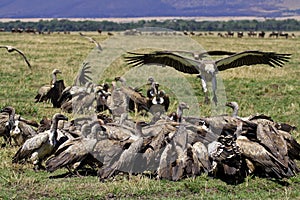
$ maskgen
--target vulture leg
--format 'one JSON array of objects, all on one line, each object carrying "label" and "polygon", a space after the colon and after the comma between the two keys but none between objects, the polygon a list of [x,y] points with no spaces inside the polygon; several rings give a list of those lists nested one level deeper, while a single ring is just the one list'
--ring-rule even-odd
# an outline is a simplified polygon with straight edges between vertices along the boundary
[{"label": "vulture leg", "polygon": [[139,116],[138,115],[138,111],[139,113],[138,109],[138,105],[135,101],[134,105],[135,117]]},{"label": "vulture leg", "polygon": [[213,96],[213,100],[215,104],[216,106],[217,104],[217,97],[216,93],[217,87],[217,81],[216,76],[214,73],[212,76],[212,88]]},{"label": "vulture leg", "polygon": [[210,102],[208,95],[208,92],[206,80],[204,76],[199,76],[201,75],[198,76],[201,80],[202,87],[205,97],[204,103],[207,104],[211,103]]},{"label": "vulture leg", "polygon": [[37,172],[41,170],[45,170],[46,168],[40,163],[42,162],[35,162],[34,165],[33,169],[36,173]]}]

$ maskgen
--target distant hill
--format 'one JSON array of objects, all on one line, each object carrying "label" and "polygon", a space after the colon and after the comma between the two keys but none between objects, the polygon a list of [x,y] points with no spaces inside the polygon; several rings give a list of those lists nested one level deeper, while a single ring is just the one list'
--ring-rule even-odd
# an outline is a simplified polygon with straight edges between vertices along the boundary
[{"label": "distant hill", "polygon": [[269,17],[278,17],[296,15],[300,15],[300,0],[254,0],[249,1],[241,0],[50,0],[41,2],[41,0],[0,0],[0,18],[95,18],[118,17],[136,17],[171,16],[246,16]]}]

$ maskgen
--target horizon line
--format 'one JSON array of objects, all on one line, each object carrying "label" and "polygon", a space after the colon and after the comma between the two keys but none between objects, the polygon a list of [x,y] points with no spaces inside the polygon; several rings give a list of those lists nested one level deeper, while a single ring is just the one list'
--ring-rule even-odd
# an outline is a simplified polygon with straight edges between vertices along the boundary
[{"label": "horizon line", "polygon": [[291,19],[300,20],[300,16],[296,16],[276,17],[268,17],[246,16],[218,16],[214,17],[196,16],[188,16],[190,17],[182,16],[158,16],[154,17],[118,17],[94,18],[86,17],[88,18],[81,17],[75,18],[77,17],[64,17],[38,18],[40,17],[34,18],[35,17],[27,18],[0,18],[0,22],[9,22],[13,21],[30,22],[37,22],[41,20],[60,20],[81,21],[109,21],[121,23],[135,22],[143,20],[149,21],[154,20],[160,21],[173,20],[185,20],[206,21],[220,21],[241,20],[253,20],[264,21],[268,19],[282,20]]}]

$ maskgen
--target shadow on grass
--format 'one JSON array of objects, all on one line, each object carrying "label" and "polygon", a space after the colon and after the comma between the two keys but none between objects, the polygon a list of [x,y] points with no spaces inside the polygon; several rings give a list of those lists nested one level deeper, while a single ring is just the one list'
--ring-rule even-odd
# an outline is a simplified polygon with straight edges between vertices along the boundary
[{"label": "shadow on grass", "polygon": [[69,171],[65,173],[57,175],[52,176],[48,177],[51,179],[68,178],[82,177],[91,176],[97,176],[97,171],[92,169],[87,168],[83,168],[83,169],[78,170],[75,172],[71,172]]}]

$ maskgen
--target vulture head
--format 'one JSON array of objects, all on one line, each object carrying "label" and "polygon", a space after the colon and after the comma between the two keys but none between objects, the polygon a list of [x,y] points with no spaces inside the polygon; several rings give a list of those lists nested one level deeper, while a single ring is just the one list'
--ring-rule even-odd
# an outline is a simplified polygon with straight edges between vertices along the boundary
[{"label": "vulture head", "polygon": [[6,106],[8,107],[4,107],[3,110],[2,108],[0,112],[3,113],[13,114],[12,113],[16,110],[12,107],[10,106]]}]

